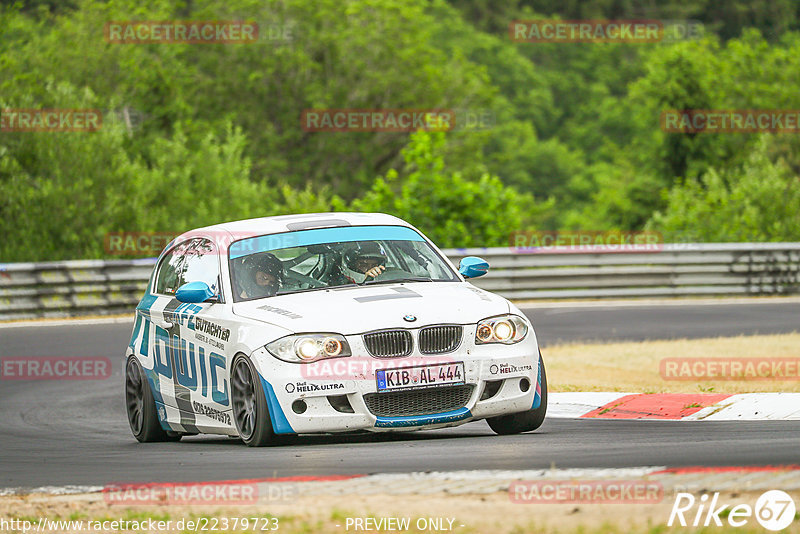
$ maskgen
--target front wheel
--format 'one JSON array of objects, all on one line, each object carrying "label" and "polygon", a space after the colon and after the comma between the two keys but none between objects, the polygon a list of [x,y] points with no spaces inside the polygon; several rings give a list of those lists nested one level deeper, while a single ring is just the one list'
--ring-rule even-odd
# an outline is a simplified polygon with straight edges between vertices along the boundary
[{"label": "front wheel", "polygon": [[126,366],[126,407],[130,427],[135,438],[140,442],[153,442],[176,441],[181,440],[181,435],[174,432],[163,430],[157,418],[155,402],[149,383],[139,361],[132,355],[128,360]]},{"label": "front wheel", "polygon": [[536,430],[543,424],[547,409],[547,385],[546,372],[541,354],[539,354],[539,367],[541,379],[541,401],[539,407],[524,412],[489,418],[487,420],[490,427],[496,434],[503,435],[514,434]]},{"label": "front wheel", "polygon": [[257,373],[248,357],[239,354],[234,360],[231,369],[232,403],[235,425],[243,442],[247,445],[253,447],[261,447],[271,444],[275,437],[272,426],[264,391]]}]

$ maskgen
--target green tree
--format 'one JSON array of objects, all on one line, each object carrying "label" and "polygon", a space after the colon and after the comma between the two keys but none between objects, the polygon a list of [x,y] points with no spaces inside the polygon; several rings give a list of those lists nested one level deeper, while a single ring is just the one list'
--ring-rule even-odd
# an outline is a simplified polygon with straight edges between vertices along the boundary
[{"label": "green tree", "polygon": [[403,151],[405,166],[402,180],[398,171],[390,170],[384,178],[378,178],[371,189],[361,198],[353,202],[352,206],[355,211],[373,211],[390,213],[411,222],[441,247],[507,246],[512,232],[527,230],[533,219],[546,208],[535,204],[532,196],[518,192],[513,188],[505,186],[499,178],[484,172],[476,178],[465,177],[459,172],[447,171],[441,153],[444,143],[444,133],[418,132],[412,136],[410,144]]},{"label": "green tree", "polygon": [[684,239],[697,239],[710,242],[800,241],[800,177],[791,171],[783,160],[769,161],[769,141],[763,137],[740,168],[721,171],[711,168],[698,180],[689,180],[676,186],[669,192],[667,210],[654,214],[647,227],[663,232],[667,240]]},{"label": "green tree", "polygon": [[[4,261],[20,261],[95,258],[103,256],[104,235],[109,232],[134,231],[178,232],[216,222],[280,213],[280,193],[249,180],[250,162],[243,154],[246,140],[241,131],[229,125],[221,137],[207,131],[203,136],[189,137],[178,124],[174,136],[157,138],[148,157],[131,158],[126,149],[130,134],[126,125],[113,114],[107,114],[97,132],[27,132],[5,133],[0,138],[0,185],[4,194],[0,198],[0,231],[5,237],[0,243],[0,257]],[[46,86],[49,98],[67,108],[97,108],[97,97],[88,91],[79,91],[67,84]],[[36,107],[31,101],[22,100],[22,107]],[[0,108],[10,107],[7,102],[0,101]]]}]

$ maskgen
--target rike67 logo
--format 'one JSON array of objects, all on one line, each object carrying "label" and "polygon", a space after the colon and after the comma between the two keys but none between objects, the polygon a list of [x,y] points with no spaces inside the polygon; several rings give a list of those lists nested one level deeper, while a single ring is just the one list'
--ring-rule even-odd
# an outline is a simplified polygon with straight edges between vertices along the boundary
[{"label": "rike67 logo", "polygon": [[723,526],[724,520],[732,527],[741,527],[746,525],[754,518],[764,528],[771,531],[779,531],[785,529],[793,522],[796,512],[795,504],[791,496],[781,490],[771,490],[762,494],[757,500],[754,507],[747,504],[720,504],[719,499],[720,495],[717,491],[709,500],[709,494],[704,494],[697,498],[690,493],[678,493],[667,523],[669,527],[676,523],[683,527],[690,526],[696,527]]}]

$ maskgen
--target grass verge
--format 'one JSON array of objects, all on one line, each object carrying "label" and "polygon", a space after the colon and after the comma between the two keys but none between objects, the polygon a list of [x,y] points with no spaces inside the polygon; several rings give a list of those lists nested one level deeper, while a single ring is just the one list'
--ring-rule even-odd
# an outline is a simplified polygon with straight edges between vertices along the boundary
[{"label": "grass verge", "polygon": [[[609,504],[523,504],[512,502],[506,491],[483,495],[448,495],[444,494],[400,496],[382,495],[354,495],[301,497],[289,503],[269,503],[220,508],[211,507],[167,506],[131,507],[109,506],[96,494],[54,497],[37,495],[0,497],[0,520],[14,518],[34,522],[40,519],[82,521],[86,532],[87,521],[144,521],[151,518],[176,525],[178,521],[202,521],[206,532],[222,530],[223,521],[227,520],[227,532],[279,532],[287,534],[334,534],[350,532],[451,532],[460,534],[595,533],[638,533],[687,532],[686,527],[666,527],[675,498],[669,492],[660,503],[648,504],[613,503]],[[368,518],[377,522],[387,518],[408,519],[410,528],[401,530],[354,528],[354,520]],[[734,532],[738,533],[765,532],[752,517],[745,527],[734,528],[724,522],[722,527],[713,526],[690,530],[694,532]],[[754,505],[761,492],[722,493],[720,502]],[[800,532],[800,517],[796,517],[792,525],[782,532]],[[243,518],[250,518],[249,528],[241,528]],[[170,532],[194,532],[195,528],[178,530],[173,528]],[[796,503],[800,501],[800,493],[790,492]],[[259,518],[258,528],[253,528],[253,518]],[[261,529],[266,525],[276,525],[275,529]],[[233,521],[238,518],[238,528],[233,529]],[[120,527],[117,532],[134,532]],[[91,530],[95,532],[109,532],[113,530]]]},{"label": "grass verge", "polygon": [[756,358],[768,360],[772,358],[794,358],[800,365],[800,332],[790,334],[684,340],[635,342],[596,344],[567,344],[547,347],[542,350],[547,370],[550,391],[607,391],[657,393],[699,393],[800,392],[800,375],[795,367],[795,380],[755,380],[747,379],[725,380],[696,380],[688,381],[666,380],[660,375],[660,361],[666,358]]}]

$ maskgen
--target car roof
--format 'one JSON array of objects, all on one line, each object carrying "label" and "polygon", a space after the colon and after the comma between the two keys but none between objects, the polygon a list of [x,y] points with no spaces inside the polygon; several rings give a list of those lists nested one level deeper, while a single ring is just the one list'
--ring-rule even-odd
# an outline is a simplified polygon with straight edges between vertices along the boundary
[{"label": "car roof", "polygon": [[394,216],[381,213],[328,212],[276,216],[234,221],[219,224],[196,229],[185,233],[181,237],[192,235],[212,234],[218,232],[228,232],[237,239],[279,233],[316,228],[379,225],[403,226],[413,228],[410,224]]}]

